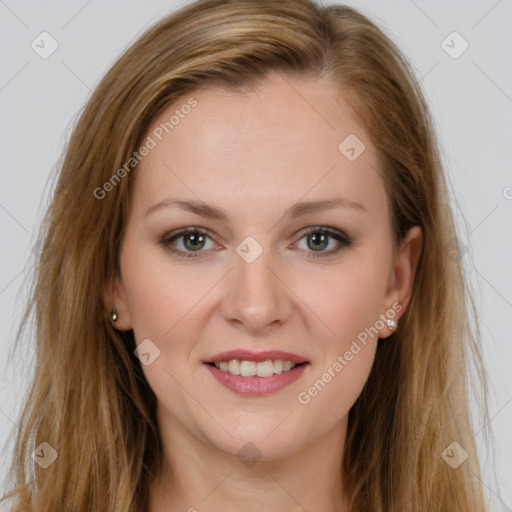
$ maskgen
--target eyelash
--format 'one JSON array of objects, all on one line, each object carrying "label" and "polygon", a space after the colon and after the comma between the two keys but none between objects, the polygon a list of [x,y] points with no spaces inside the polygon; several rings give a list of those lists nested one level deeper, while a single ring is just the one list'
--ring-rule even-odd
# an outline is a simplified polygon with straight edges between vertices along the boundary
[{"label": "eyelash", "polygon": [[[326,226],[320,226],[316,227],[309,227],[304,231],[298,241],[309,235],[318,234],[326,235],[338,241],[341,245],[337,249],[305,256],[311,258],[319,258],[331,256],[338,253],[345,247],[352,245],[352,240],[347,234],[341,231],[335,230]],[[211,238],[206,231],[200,228],[190,227],[192,228],[185,228],[169,234],[160,239],[160,245],[169,251],[183,258],[189,258],[198,257],[200,252],[206,251],[188,252],[173,248],[170,244],[176,240],[188,234],[200,234]]]}]

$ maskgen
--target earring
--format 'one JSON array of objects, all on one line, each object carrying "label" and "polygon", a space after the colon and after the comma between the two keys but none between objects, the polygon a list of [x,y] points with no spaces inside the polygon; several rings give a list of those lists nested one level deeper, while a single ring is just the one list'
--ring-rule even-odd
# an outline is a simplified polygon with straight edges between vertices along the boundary
[{"label": "earring", "polygon": [[115,307],[113,307],[112,309],[111,318],[113,322],[117,321],[117,313]]},{"label": "earring", "polygon": [[388,329],[392,332],[396,330],[397,326],[397,322],[393,319],[388,319],[386,323],[387,323]]}]

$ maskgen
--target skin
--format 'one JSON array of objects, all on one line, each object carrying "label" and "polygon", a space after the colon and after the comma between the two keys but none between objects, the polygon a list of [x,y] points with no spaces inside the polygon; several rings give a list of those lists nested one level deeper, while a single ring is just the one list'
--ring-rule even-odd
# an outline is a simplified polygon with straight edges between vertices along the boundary
[{"label": "skin", "polygon": [[[364,126],[355,118],[337,89],[326,80],[271,75],[251,91],[235,92],[219,87],[204,88],[193,95],[199,104],[142,160],[134,187],[131,208],[120,256],[121,275],[106,286],[106,304],[117,309],[117,330],[133,329],[137,344],[148,338],[160,349],[160,356],[142,369],[158,400],[158,423],[162,439],[165,463],[150,489],[150,512],[175,511],[347,510],[347,500],[340,470],[349,411],[364,387],[373,363],[378,339],[372,336],[352,360],[305,406],[298,401],[298,393],[306,391],[351,345],[357,336],[397,304],[402,305],[396,319],[406,311],[421,246],[421,229],[414,227],[400,246],[393,247],[387,198],[380,171],[382,165]],[[276,349],[297,353],[311,362],[298,381],[267,397],[243,397],[218,384],[201,361],[235,347],[259,351]],[[210,219],[173,207],[159,209],[145,217],[147,209],[169,196],[203,201],[226,211],[228,221]],[[308,214],[295,219],[283,217],[285,210],[299,201],[327,199],[341,197],[360,203],[365,209],[342,207]],[[185,236],[174,241],[173,247],[199,256],[189,259],[172,254],[158,242],[162,237],[186,226],[210,230],[204,244],[196,249]],[[303,230],[308,227],[328,226],[347,233],[354,243],[324,257],[308,258],[341,247],[333,237],[318,250]],[[355,161],[349,161],[337,148],[349,134],[355,134],[367,147]],[[262,246],[263,253],[250,265],[236,253],[237,246],[250,235]],[[262,458],[252,467],[245,466],[235,454],[250,441]],[[186,97],[163,112],[153,126],[169,119],[175,109],[186,102]],[[386,325],[377,334],[384,339],[392,333]]]}]

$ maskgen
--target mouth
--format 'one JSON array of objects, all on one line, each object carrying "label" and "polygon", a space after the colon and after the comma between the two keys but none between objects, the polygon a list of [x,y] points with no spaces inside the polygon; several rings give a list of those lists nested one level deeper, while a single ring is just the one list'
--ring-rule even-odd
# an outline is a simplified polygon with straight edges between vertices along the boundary
[{"label": "mouth", "polygon": [[310,364],[307,360],[295,354],[277,351],[271,351],[255,353],[248,351],[233,351],[223,353],[203,362],[214,378],[221,384],[236,394],[248,396],[266,396],[282,389],[299,379]]}]

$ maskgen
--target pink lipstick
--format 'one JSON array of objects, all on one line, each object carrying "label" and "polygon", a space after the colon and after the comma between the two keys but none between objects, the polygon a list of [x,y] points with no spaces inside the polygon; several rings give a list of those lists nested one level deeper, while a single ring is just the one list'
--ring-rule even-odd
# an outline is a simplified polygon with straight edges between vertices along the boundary
[{"label": "pink lipstick", "polygon": [[274,350],[269,351],[255,352],[248,350],[230,350],[216,355],[204,361],[205,366],[217,381],[235,393],[245,396],[265,396],[278,391],[298,380],[309,365],[309,361],[305,358],[293,353]]}]

